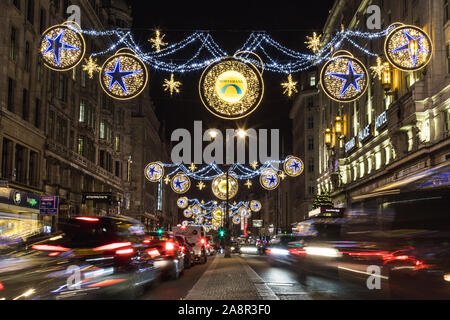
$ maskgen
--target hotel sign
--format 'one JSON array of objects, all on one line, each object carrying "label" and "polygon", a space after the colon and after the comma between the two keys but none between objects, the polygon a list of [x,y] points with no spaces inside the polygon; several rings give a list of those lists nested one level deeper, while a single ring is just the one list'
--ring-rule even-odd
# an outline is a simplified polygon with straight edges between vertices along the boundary
[{"label": "hotel sign", "polygon": [[376,118],[375,125],[376,130],[378,130],[386,125],[388,121],[387,118],[387,113],[386,111],[384,112]]},{"label": "hotel sign", "polygon": [[350,139],[345,145],[345,152],[348,153],[352,151],[356,148],[356,137],[354,137]]},{"label": "hotel sign", "polygon": [[371,124],[367,126],[362,130],[360,131],[358,136],[360,144],[366,141],[373,136],[372,133],[372,126]]}]

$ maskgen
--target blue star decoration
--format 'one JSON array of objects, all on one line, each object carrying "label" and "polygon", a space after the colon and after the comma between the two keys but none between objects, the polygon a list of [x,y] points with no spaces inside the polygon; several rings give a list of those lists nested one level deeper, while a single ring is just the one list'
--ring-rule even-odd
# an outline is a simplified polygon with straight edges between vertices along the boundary
[{"label": "blue star decoration", "polygon": [[301,170],[301,166],[300,162],[293,160],[293,165],[292,163],[289,167],[288,165],[288,168],[293,168],[294,170],[294,174],[296,174],[298,173],[296,172]]},{"label": "blue star decoration", "polygon": [[74,50],[78,51],[81,49],[63,42],[62,40],[64,36],[65,30],[63,30],[54,38],[45,37],[49,44],[48,48],[47,48],[43,54],[44,55],[49,54],[47,53],[53,52],[55,61],[57,66],[60,67],[61,50]]},{"label": "blue star decoration", "polygon": [[177,177],[176,181],[174,181],[175,190],[176,189],[177,189],[181,191],[183,191],[183,184],[188,182],[187,181],[187,180],[182,181],[180,178],[181,177]]},{"label": "blue star decoration", "polygon": [[347,91],[351,86],[359,93],[360,92],[360,88],[358,84],[358,82],[361,78],[365,76],[365,74],[356,74],[353,66],[353,62],[350,60],[348,60],[348,71],[346,74],[334,73],[327,73],[327,75],[343,80],[345,80],[345,82],[341,90],[339,98],[341,98]]},{"label": "blue star decoration", "polygon": [[419,52],[424,52],[422,53],[428,54],[428,50],[427,50],[423,47],[421,43],[424,38],[424,36],[422,35],[416,38],[411,35],[408,31],[404,30],[402,30],[402,32],[405,37],[407,42],[405,44],[398,47],[392,50],[391,53],[395,53],[405,51],[409,51],[410,56],[412,60],[413,66],[416,67],[417,65],[417,61]]},{"label": "blue star decoration", "polygon": [[276,186],[277,182],[278,179],[273,175],[269,176],[271,177],[265,177],[265,180],[269,182],[268,187]]},{"label": "blue star decoration", "polygon": [[151,179],[154,179],[154,175],[156,174],[160,174],[161,172],[157,170],[156,169],[156,165],[151,166],[149,167],[147,173],[148,171],[148,173],[151,177]]},{"label": "blue star decoration", "polygon": [[120,86],[120,87],[126,95],[129,95],[127,87],[124,82],[124,78],[137,74],[141,73],[142,71],[143,70],[126,71],[122,71],[121,68],[121,60],[119,57],[116,62],[115,67],[113,71],[105,71],[105,74],[109,76],[111,79],[108,89],[109,91],[116,84]]}]

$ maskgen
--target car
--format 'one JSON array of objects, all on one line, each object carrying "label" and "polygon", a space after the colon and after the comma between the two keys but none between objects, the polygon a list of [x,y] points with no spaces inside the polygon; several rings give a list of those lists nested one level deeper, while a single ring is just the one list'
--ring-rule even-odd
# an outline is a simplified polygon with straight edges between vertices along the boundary
[{"label": "car", "polygon": [[140,240],[145,228],[139,221],[122,216],[92,217],[79,216],[68,219],[60,219],[59,228],[63,232],[45,240],[26,244],[25,248],[11,252],[0,259],[0,298],[17,300],[24,299],[43,299],[47,300],[58,299],[102,299],[107,298],[134,299],[140,296],[146,286],[152,284],[157,276],[154,257],[150,254]]},{"label": "car", "polygon": [[240,254],[255,255],[260,255],[261,253],[260,248],[255,244],[244,244],[240,246],[240,250],[239,252]]},{"label": "car", "polygon": [[159,269],[159,277],[163,279],[178,279],[184,270],[185,254],[179,244],[173,236],[166,233],[161,233],[154,231],[152,232],[147,232],[143,238],[142,242],[146,245],[150,253],[153,249],[155,256],[155,264]]},{"label": "car", "polygon": [[231,247],[230,245],[231,253],[239,253],[240,251],[240,244],[237,242],[231,242]]},{"label": "car", "polygon": [[183,236],[175,236],[175,239],[179,245],[181,250],[184,254],[184,265],[186,269],[187,269],[195,265],[194,260],[195,262],[194,251],[192,247]]}]

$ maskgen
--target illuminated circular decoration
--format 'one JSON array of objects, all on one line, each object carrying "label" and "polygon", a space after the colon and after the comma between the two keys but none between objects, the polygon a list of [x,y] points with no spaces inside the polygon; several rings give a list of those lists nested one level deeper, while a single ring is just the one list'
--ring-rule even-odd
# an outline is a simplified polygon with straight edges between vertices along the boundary
[{"label": "illuminated circular decoration", "polygon": [[304,165],[303,161],[299,158],[294,156],[288,156],[284,164],[284,171],[287,175],[292,177],[296,177],[302,174],[304,170]]},{"label": "illuminated circular decoration", "polygon": [[183,211],[183,215],[187,218],[191,218],[193,214],[191,208],[188,208]]},{"label": "illuminated circular decoration", "polygon": [[75,27],[70,28],[67,24],[62,24],[60,25],[56,25],[46,30],[42,35],[40,46],[40,51],[44,65],[55,71],[66,71],[74,68],[81,62],[85,54],[86,48],[85,41],[81,33],[77,31]]},{"label": "illuminated circular decoration", "polygon": [[204,225],[203,228],[206,233],[208,233],[210,231],[210,227]]},{"label": "illuminated circular decoration", "polygon": [[106,60],[101,69],[99,78],[102,89],[112,98],[120,100],[127,100],[132,99],[139,95],[146,87],[148,80],[148,72],[146,67],[142,60],[140,59],[133,53],[124,52],[124,50],[119,50],[112,56]]},{"label": "illuminated circular decoration", "polygon": [[149,164],[145,167],[144,173],[146,178],[151,182],[156,182],[160,180],[164,175],[164,168],[162,163],[158,162],[153,162]]},{"label": "illuminated circular decoration", "polygon": [[204,222],[204,218],[200,216],[197,217],[196,216],[194,220],[196,224],[202,224]]},{"label": "illuminated circular decoration", "polygon": [[223,211],[220,207],[217,207],[212,210],[212,214],[213,218],[217,221],[219,221],[223,219],[224,212]]},{"label": "illuminated circular decoration", "polygon": [[242,217],[246,215],[248,210],[247,209],[246,207],[242,206],[238,209],[238,212],[237,210],[238,215]]},{"label": "illuminated circular decoration", "polygon": [[403,71],[410,72],[419,70],[425,67],[431,60],[433,52],[432,42],[428,34],[418,27],[410,25],[401,25],[390,32],[386,39],[384,47],[387,60],[396,68]]},{"label": "illuminated circular decoration", "polygon": [[241,223],[241,219],[240,216],[237,215],[232,218],[232,222],[237,225]]},{"label": "illuminated circular decoration", "polygon": [[255,200],[253,200],[252,202],[251,200],[250,207],[251,211],[252,211],[256,213],[260,212],[262,209],[262,205],[259,201]]},{"label": "illuminated circular decoration", "polygon": [[189,203],[188,198],[186,197],[182,197],[177,200],[177,205],[180,209],[184,209],[188,207]]},{"label": "illuminated circular decoration", "polygon": [[231,199],[235,197],[238,191],[238,182],[236,178],[231,174],[228,175],[228,189],[227,186],[227,181],[226,174],[224,174],[214,179],[212,183],[212,190],[214,195],[221,200],[227,200],[227,188],[228,190],[228,199]]},{"label": "illuminated circular decoration", "polygon": [[178,173],[172,178],[171,185],[173,191],[179,194],[183,194],[187,192],[190,188],[191,184],[191,182],[188,176],[182,173]]},{"label": "illuminated circular decoration", "polygon": [[192,205],[192,209],[191,207],[193,215],[196,216],[200,215],[202,212],[202,211],[201,207],[197,204],[196,203],[193,207]]},{"label": "illuminated circular decoration", "polygon": [[230,120],[240,119],[246,117],[255,111],[259,106],[262,100],[264,93],[264,83],[261,72],[251,63],[245,61],[239,58],[229,57],[220,60],[213,63],[205,69],[201,77],[199,85],[199,91],[202,102],[208,111],[220,118]]},{"label": "illuminated circular decoration", "polygon": [[343,103],[355,101],[361,97],[367,90],[369,77],[367,69],[362,62],[355,58],[348,52],[344,51],[343,55],[339,55],[339,50],[332,59],[325,64],[321,72],[321,86],[326,95],[335,101]]},{"label": "illuminated circular decoration", "polygon": [[279,185],[280,183],[280,179],[276,171],[272,169],[267,169],[262,172],[262,173],[260,177],[260,182],[261,186],[267,190],[272,190],[276,189]]}]

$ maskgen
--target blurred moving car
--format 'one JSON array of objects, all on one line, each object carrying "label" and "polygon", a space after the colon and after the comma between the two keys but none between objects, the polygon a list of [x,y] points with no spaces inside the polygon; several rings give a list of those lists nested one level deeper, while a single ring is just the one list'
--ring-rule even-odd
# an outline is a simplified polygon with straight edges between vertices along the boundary
[{"label": "blurred moving car", "polygon": [[255,244],[242,244],[240,247],[239,252],[240,254],[255,255],[261,255],[262,253],[259,247]]},{"label": "blurred moving car", "polygon": [[239,242],[231,242],[231,248],[230,246],[231,252],[232,253],[239,253],[240,251],[240,246]]},{"label": "blurred moving car", "polygon": [[184,254],[184,267],[187,269],[195,265],[195,260],[194,251],[190,244],[187,241],[184,236],[175,236],[175,239],[179,245],[180,249]]},{"label": "blurred moving car", "polygon": [[184,270],[185,253],[184,250],[186,249],[179,245],[179,244],[174,237],[166,233],[149,232],[144,235],[142,242],[147,246],[149,252],[154,252],[155,256],[155,266],[158,267],[159,275],[163,278],[174,279],[178,279]]},{"label": "blurred moving car", "polygon": [[144,227],[139,221],[126,217],[110,216],[108,217],[77,217],[72,219],[60,220],[59,226],[64,232],[47,240],[31,244],[24,249],[9,254],[0,258],[0,298],[16,300],[25,299],[76,299],[137,298],[143,291],[144,286],[153,282],[156,278],[157,270],[154,264],[154,257],[142,243],[141,237],[144,233]]}]

